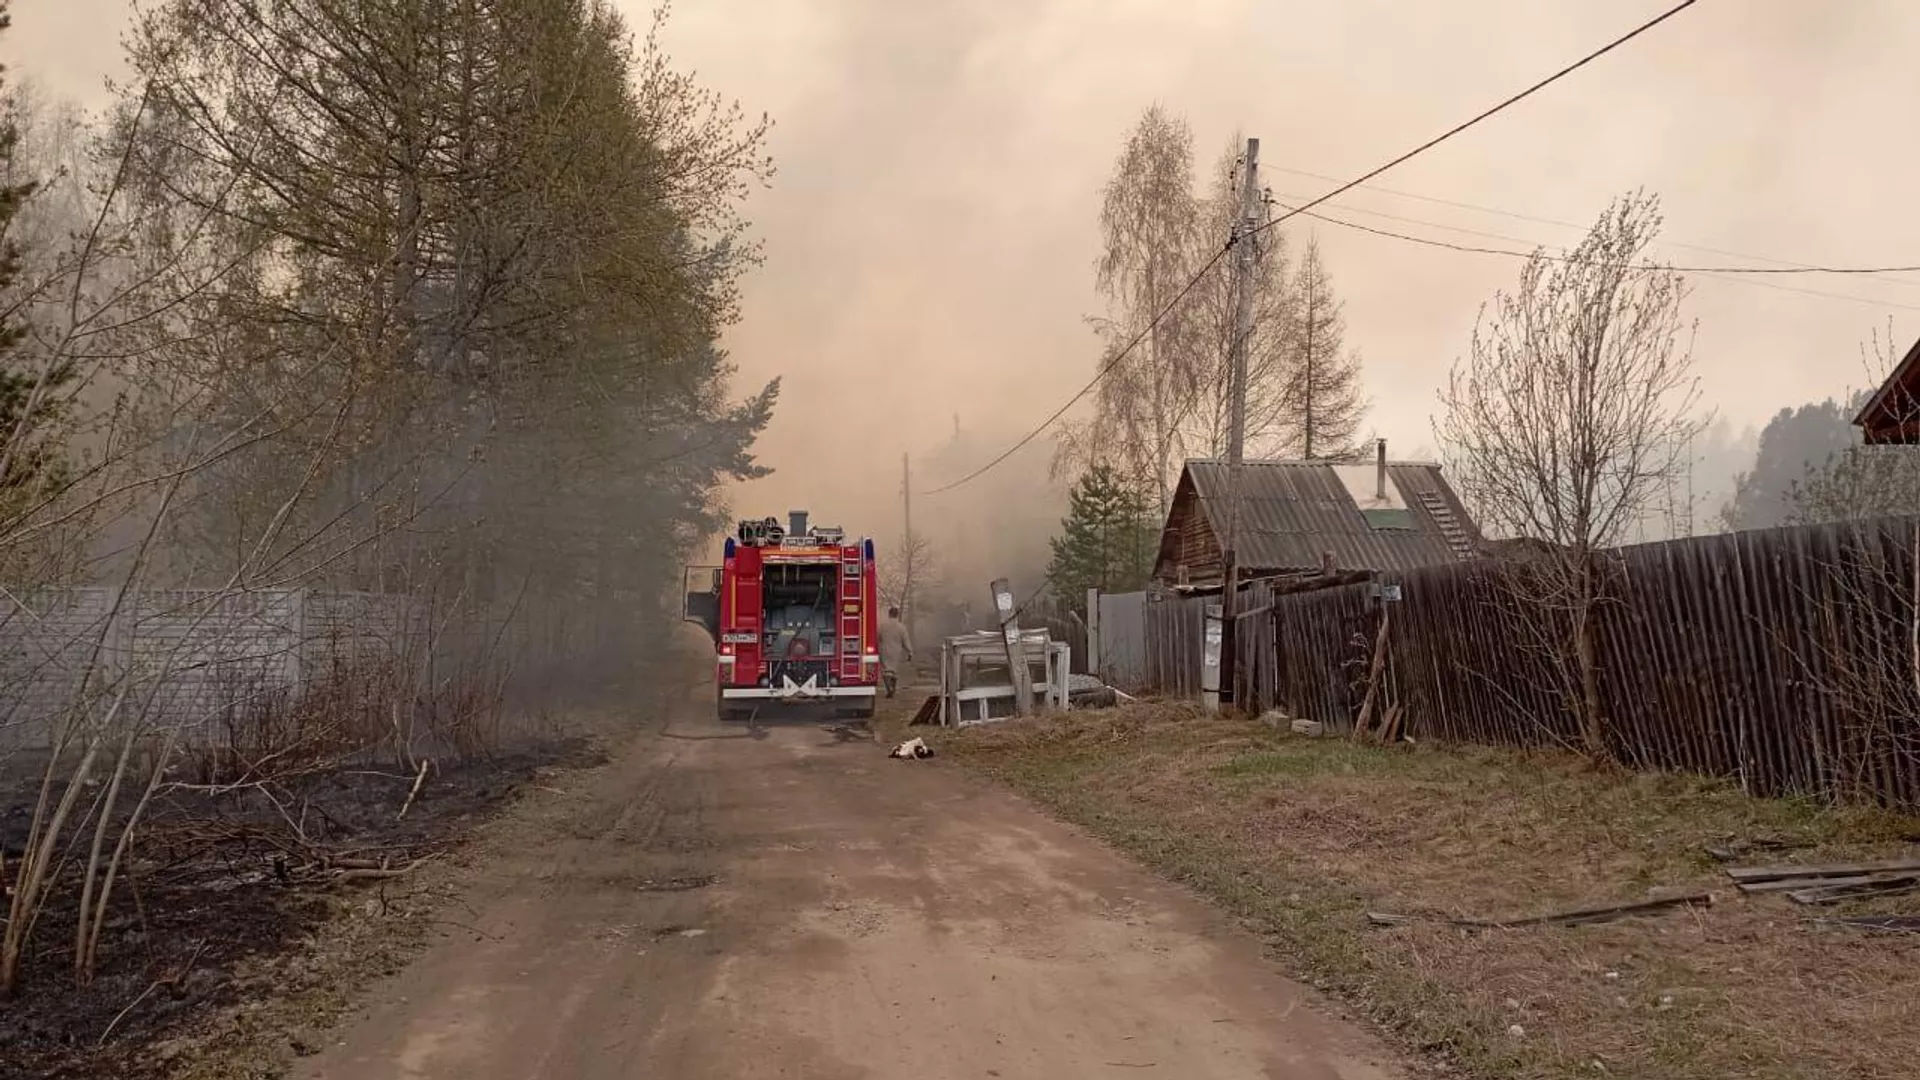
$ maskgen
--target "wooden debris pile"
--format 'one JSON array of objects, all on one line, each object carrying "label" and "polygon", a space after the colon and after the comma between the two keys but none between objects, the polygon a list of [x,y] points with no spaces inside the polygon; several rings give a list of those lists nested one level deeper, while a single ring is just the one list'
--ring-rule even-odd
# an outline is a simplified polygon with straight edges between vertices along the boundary
[{"label": "wooden debris pile", "polygon": [[1729,867],[1726,872],[1744,894],[1783,893],[1795,902],[1804,905],[1819,905],[1900,895],[1920,891],[1920,858],[1847,864]]},{"label": "wooden debris pile", "polygon": [[1703,849],[1708,856],[1721,863],[1731,863],[1750,856],[1756,857],[1763,852],[1783,852],[1800,849],[1810,846],[1810,841],[1776,838],[1737,838],[1729,836],[1723,843],[1708,845]]}]

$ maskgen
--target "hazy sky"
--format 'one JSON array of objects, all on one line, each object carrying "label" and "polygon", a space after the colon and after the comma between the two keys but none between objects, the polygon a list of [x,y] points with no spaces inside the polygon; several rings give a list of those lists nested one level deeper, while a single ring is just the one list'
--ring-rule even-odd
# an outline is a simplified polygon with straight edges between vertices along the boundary
[{"label": "hazy sky", "polygon": [[[1401,153],[1666,7],[1664,0],[1318,0],[680,0],[666,37],[673,54],[708,84],[775,118],[776,181],[750,207],[768,258],[746,285],[746,318],[729,340],[746,378],[784,375],[788,394],[763,450],[780,474],[735,498],[756,516],[803,504],[852,528],[889,529],[901,452],[926,448],[963,423],[1016,432],[1046,416],[1091,374],[1097,196],[1130,124],[1153,101],[1186,115],[1209,162],[1237,129],[1262,138],[1267,183],[1282,201],[1332,186],[1301,173],[1347,178]],[[1706,0],[1645,37],[1376,182],[1386,189],[1342,198],[1328,212],[1396,232],[1493,247],[1568,246],[1614,194],[1642,186],[1664,197],[1670,260],[1689,265],[1745,262],[1678,243],[1801,263],[1920,263],[1920,229],[1902,132],[1920,91],[1910,45],[1920,38],[1920,5],[1902,0]],[[1858,343],[1892,315],[1897,336],[1920,334],[1920,279],[1807,276],[1752,282],[1694,277],[1695,354],[1707,401],[1739,426],[1866,381]],[[1430,449],[1433,396],[1489,294],[1515,280],[1518,260],[1442,251],[1316,223],[1355,346],[1365,355],[1371,427],[1403,456]],[[125,0],[16,0],[3,49],[14,69],[95,104],[116,58]],[[934,521],[944,503],[928,497],[915,510]],[[1035,471],[1045,458],[1024,454],[1008,467]],[[646,4],[620,5],[643,27]]]}]

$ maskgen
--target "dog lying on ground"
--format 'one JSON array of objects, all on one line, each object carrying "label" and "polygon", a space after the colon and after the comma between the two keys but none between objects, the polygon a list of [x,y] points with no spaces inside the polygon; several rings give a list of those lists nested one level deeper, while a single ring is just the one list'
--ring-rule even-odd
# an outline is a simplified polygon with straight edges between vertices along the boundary
[{"label": "dog lying on ground", "polygon": [[929,758],[935,755],[933,749],[924,743],[922,739],[916,737],[901,743],[892,749],[889,753],[889,758],[912,760]]}]

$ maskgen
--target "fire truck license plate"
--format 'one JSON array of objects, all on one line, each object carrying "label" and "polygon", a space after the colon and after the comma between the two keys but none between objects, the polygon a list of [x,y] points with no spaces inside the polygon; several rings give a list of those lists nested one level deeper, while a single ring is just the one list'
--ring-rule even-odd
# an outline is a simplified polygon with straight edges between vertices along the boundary
[{"label": "fire truck license plate", "polygon": [[723,635],[723,642],[729,644],[753,644],[759,639],[755,633],[730,632]]}]

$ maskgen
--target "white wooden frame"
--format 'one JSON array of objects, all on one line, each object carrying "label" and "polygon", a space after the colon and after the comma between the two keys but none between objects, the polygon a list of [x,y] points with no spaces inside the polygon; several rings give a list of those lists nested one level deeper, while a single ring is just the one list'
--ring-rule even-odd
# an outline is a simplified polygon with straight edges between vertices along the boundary
[{"label": "white wooden frame", "polygon": [[[1005,718],[990,716],[988,703],[1016,696],[1012,683],[967,683],[970,667],[1006,664],[1006,645],[1000,634],[989,632],[945,639],[942,644],[939,724],[944,727],[965,726]],[[1024,651],[1029,663],[1042,662],[1045,672],[1044,681],[1036,681],[1032,689],[1037,707],[1065,711],[1069,706],[1068,692],[1071,652],[1069,644],[1052,640],[1045,630],[1026,630],[1022,632]]]}]

